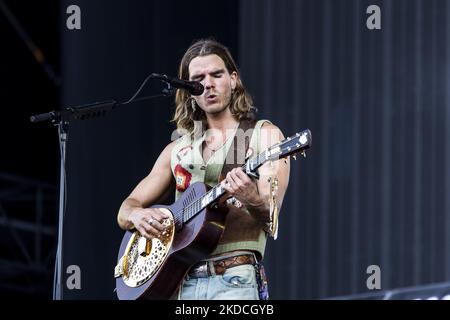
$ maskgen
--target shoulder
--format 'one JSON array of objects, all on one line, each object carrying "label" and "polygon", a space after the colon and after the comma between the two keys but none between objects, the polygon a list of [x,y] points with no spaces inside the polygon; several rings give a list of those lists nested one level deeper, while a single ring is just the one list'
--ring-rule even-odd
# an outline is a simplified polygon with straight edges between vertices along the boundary
[{"label": "shoulder", "polygon": [[273,124],[270,120],[265,119],[261,119],[255,124],[256,134],[252,137],[252,141],[251,145],[256,148],[258,153],[267,148],[275,144],[284,139],[283,134],[277,125]]},{"label": "shoulder", "polygon": [[274,124],[268,120],[260,120],[264,122],[262,123],[261,127],[261,130],[279,130],[279,128]]},{"label": "shoulder", "polygon": [[175,135],[174,133],[171,138],[172,142],[171,143],[167,145],[166,149],[170,150],[171,151],[175,149],[179,149],[184,147],[184,146],[189,144],[191,143],[191,139],[189,134],[185,134],[181,135],[176,132],[178,131],[175,131]]},{"label": "shoulder", "polygon": [[175,140],[166,145],[162,152],[161,151],[161,156],[165,158],[170,159],[173,149],[175,148],[177,144],[177,140]]},{"label": "shoulder", "polygon": [[165,149],[163,149],[169,151],[173,150],[173,149],[176,145],[177,144],[177,140],[176,140],[174,141],[173,141],[166,145]]},{"label": "shoulder", "polygon": [[284,136],[280,128],[268,120],[261,120],[264,121],[261,127],[261,134],[267,137],[272,137],[280,139],[282,139],[285,137]]},{"label": "shoulder", "polygon": [[161,155],[163,158],[168,160],[171,166],[175,165],[176,159],[177,159],[180,152],[184,152],[190,149],[192,144],[192,143],[190,134],[185,134],[185,135],[174,137],[172,135],[172,142],[167,145],[162,152]]}]

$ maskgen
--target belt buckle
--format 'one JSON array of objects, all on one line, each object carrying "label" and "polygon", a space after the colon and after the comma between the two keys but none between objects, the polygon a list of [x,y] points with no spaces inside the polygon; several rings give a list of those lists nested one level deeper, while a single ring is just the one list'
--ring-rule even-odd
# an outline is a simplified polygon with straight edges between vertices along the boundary
[{"label": "belt buckle", "polygon": [[208,262],[206,261],[204,261],[201,265],[197,266],[191,271],[191,275],[195,277],[207,277],[209,276],[208,267]]}]

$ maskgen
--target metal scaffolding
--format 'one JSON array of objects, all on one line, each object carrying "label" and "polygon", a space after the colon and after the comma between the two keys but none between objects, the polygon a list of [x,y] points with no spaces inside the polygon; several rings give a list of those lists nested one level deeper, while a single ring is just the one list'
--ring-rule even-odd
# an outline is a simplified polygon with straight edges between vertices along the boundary
[{"label": "metal scaffolding", "polygon": [[53,270],[56,246],[57,198],[57,191],[56,186],[48,183],[18,176],[13,174],[0,172],[0,281],[0,295],[19,296],[27,295],[43,297],[51,297]]}]

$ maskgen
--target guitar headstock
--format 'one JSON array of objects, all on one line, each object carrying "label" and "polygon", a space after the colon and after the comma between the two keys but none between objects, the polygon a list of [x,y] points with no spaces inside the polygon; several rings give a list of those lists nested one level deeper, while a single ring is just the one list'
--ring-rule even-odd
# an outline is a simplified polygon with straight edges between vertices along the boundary
[{"label": "guitar headstock", "polygon": [[285,158],[291,156],[295,158],[296,154],[300,154],[306,157],[305,151],[311,147],[312,143],[312,136],[310,130],[307,129],[287,138],[280,142],[270,147],[267,151],[267,160],[277,160],[281,158]]},{"label": "guitar headstock", "polygon": [[263,164],[267,161],[274,161],[291,156],[295,159],[296,154],[298,153],[306,157],[305,151],[311,147],[312,143],[312,136],[310,130],[307,129],[287,138],[280,142],[272,146],[261,153],[255,157],[248,160],[243,167],[246,174],[253,177],[258,178],[257,169]]}]

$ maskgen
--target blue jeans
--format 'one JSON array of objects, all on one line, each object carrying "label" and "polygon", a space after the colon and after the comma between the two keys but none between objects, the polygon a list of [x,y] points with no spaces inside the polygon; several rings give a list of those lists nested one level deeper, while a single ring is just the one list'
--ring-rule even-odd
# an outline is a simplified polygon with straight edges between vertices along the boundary
[{"label": "blue jeans", "polygon": [[248,264],[233,267],[227,269],[223,275],[214,275],[207,277],[195,278],[186,276],[180,288],[178,295],[178,300],[259,300],[258,287],[255,272],[255,266]]}]

